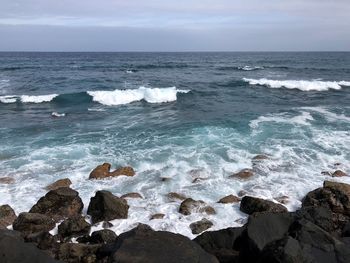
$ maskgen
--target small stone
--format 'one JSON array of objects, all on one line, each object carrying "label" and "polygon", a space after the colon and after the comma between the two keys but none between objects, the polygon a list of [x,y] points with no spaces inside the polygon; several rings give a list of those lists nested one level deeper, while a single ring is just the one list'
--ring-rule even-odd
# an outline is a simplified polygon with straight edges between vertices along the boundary
[{"label": "small stone", "polygon": [[11,184],[15,183],[15,182],[14,178],[10,177],[0,177],[0,184]]},{"label": "small stone", "polygon": [[240,190],[238,193],[238,197],[243,197],[243,196],[247,195],[248,192],[244,190]]},{"label": "small stone", "polygon": [[109,228],[113,226],[113,224],[107,221],[104,221],[102,224],[102,228],[106,229]]},{"label": "small stone", "polygon": [[207,205],[204,201],[200,200],[195,200],[191,198],[186,198],[181,204],[179,208],[179,213],[183,214],[184,215],[189,215],[192,213],[201,213],[214,214],[216,213],[214,209],[210,206]]},{"label": "small stone", "polygon": [[135,174],[135,172],[133,168],[129,166],[123,167],[121,167],[112,172],[110,172],[111,164],[107,163],[103,163],[105,164],[99,165],[94,169],[92,171],[89,176],[89,179],[100,179],[108,177],[114,177],[123,175],[126,176],[134,176]]},{"label": "small stone", "polygon": [[182,201],[186,199],[186,195],[185,197],[184,195],[173,192],[171,192],[166,195],[168,198],[169,199],[172,201],[176,200],[180,200]]},{"label": "small stone", "polygon": [[332,175],[332,177],[341,177],[348,176],[346,173],[340,170],[336,170]]},{"label": "small stone", "polygon": [[161,182],[167,182],[171,180],[171,177],[160,177]]},{"label": "small stone", "polygon": [[150,220],[159,219],[163,219],[165,215],[166,214],[158,213],[153,215],[152,215],[150,219]]},{"label": "small stone", "polygon": [[207,219],[205,218],[204,218],[201,220],[190,224],[190,228],[192,232],[192,234],[199,234],[213,226],[213,223]]},{"label": "small stone", "polygon": [[65,179],[60,179],[53,183],[49,185],[44,189],[48,190],[55,190],[61,187],[69,187],[72,183],[70,179],[68,178],[63,178]]},{"label": "small stone", "polygon": [[143,199],[143,196],[142,198],[141,194],[134,192],[130,193],[128,193],[121,196],[120,198],[139,198]]},{"label": "small stone", "polygon": [[285,204],[289,203],[289,197],[284,195],[285,196],[280,196],[275,198],[275,200],[279,202],[280,203]]},{"label": "small stone", "polygon": [[229,203],[236,203],[240,202],[240,198],[236,196],[232,195],[228,195],[228,196],[222,198],[217,202],[220,203],[226,204]]},{"label": "small stone", "polygon": [[249,168],[245,169],[244,169],[228,177],[230,178],[247,179],[255,175],[254,174],[254,173],[252,169],[247,169]]}]

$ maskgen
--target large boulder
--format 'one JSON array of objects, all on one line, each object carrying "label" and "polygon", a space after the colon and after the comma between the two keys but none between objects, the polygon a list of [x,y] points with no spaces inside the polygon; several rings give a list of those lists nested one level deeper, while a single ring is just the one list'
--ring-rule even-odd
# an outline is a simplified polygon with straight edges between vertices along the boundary
[{"label": "large boulder", "polygon": [[216,213],[214,209],[210,206],[207,205],[204,201],[200,200],[195,200],[191,198],[187,198],[181,203],[179,208],[179,212],[184,215],[189,215],[193,213],[205,213],[210,215]]},{"label": "large boulder", "polygon": [[150,227],[140,224],[139,226],[132,230],[120,235],[114,245],[110,248],[109,252],[111,260],[116,263],[127,263],[131,262],[136,263],[176,263],[180,262],[185,263],[218,263],[217,259],[213,256],[207,253],[197,244],[186,237],[173,233],[161,231],[153,231]]},{"label": "large boulder", "polygon": [[101,230],[95,231],[90,235],[89,242],[93,244],[109,244],[115,242],[117,238],[117,234],[114,231],[106,229]]},{"label": "large boulder", "polygon": [[59,221],[63,219],[76,216],[81,214],[83,207],[83,203],[80,197],[78,192],[72,189],[65,187],[64,187],[49,191],[45,196],[40,198],[38,202],[30,209],[29,213],[39,213],[47,215],[53,218],[55,221]]},{"label": "large boulder", "polygon": [[190,228],[192,232],[192,234],[199,234],[204,231],[212,227],[213,225],[213,223],[207,219],[205,218],[202,219],[202,220],[194,222],[190,224]]},{"label": "large boulder", "polygon": [[55,227],[55,222],[53,219],[46,215],[37,213],[32,213],[22,212],[24,213],[20,213],[13,223],[13,229],[18,231],[20,232],[25,236],[26,236],[33,233],[43,231],[49,231]]},{"label": "large boulder", "polygon": [[56,253],[56,258],[63,261],[63,262],[70,263],[93,263],[97,262],[96,253],[100,247],[100,245],[94,245],[75,243],[63,243],[59,245],[59,246]]},{"label": "large boulder", "polygon": [[244,196],[241,201],[240,208],[241,211],[248,214],[252,214],[258,212],[271,212],[275,213],[288,212],[287,208],[280,204],[275,203],[271,201],[253,197],[249,196]]},{"label": "large boulder", "polygon": [[0,262],[5,263],[56,263],[63,262],[55,260],[49,256],[46,252],[36,248],[34,244],[30,243],[25,243],[22,238],[19,232],[7,230],[0,230]]},{"label": "large boulder", "polygon": [[0,206],[0,229],[6,229],[7,226],[12,225],[13,222],[17,217],[13,209],[8,205],[4,205]]},{"label": "large boulder", "polygon": [[63,178],[65,179],[60,179],[51,184],[45,187],[47,188],[44,189],[49,190],[53,190],[63,187],[69,187],[72,183],[70,179],[68,178]]},{"label": "large boulder", "polygon": [[111,192],[102,190],[104,191],[97,191],[94,197],[90,198],[90,203],[88,207],[87,214],[91,216],[92,224],[102,221],[107,221],[115,219],[126,219],[128,216],[128,211],[129,207],[126,200],[113,195]]},{"label": "large boulder", "polygon": [[128,176],[134,176],[135,174],[135,172],[133,168],[129,166],[123,167],[121,167],[112,172],[110,172],[111,166],[111,164],[107,163],[103,163],[105,164],[99,165],[90,173],[89,178],[90,179],[100,179],[108,177],[114,177],[123,175]]},{"label": "large boulder", "polygon": [[58,227],[58,235],[62,240],[89,234],[91,227],[91,225],[87,222],[86,222],[84,217],[80,215],[64,220]]}]

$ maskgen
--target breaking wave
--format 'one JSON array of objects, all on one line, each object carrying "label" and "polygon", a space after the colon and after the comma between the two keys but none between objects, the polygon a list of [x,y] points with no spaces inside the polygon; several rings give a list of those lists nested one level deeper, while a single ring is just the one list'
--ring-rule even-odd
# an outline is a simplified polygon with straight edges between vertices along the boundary
[{"label": "breaking wave", "polygon": [[25,95],[18,96],[16,95],[12,95],[0,96],[0,102],[5,103],[15,103],[19,101],[23,103],[39,103],[48,102],[52,101],[55,97],[59,96],[59,94],[50,94],[48,95],[39,95],[35,96]]}]

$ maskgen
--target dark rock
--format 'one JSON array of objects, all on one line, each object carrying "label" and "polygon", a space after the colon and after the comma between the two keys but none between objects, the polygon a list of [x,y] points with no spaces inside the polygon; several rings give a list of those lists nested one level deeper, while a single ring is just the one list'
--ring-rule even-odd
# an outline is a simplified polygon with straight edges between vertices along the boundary
[{"label": "dark rock", "polygon": [[346,173],[340,170],[336,170],[332,175],[332,177],[343,177],[348,176]]},{"label": "dark rock", "polygon": [[350,221],[348,222],[344,225],[344,226],[342,230],[342,236],[345,237],[350,237]]},{"label": "dark rock", "polygon": [[186,215],[190,215],[192,213],[200,213],[215,214],[215,210],[211,207],[207,205],[204,201],[200,200],[194,200],[191,198],[186,198],[181,204],[179,208],[179,212],[182,214]]},{"label": "dark rock", "polygon": [[110,249],[111,259],[117,263],[127,263],[131,262],[136,263],[145,263],[149,262],[156,263],[176,263],[180,262],[187,263],[214,263],[218,262],[215,257],[207,253],[197,244],[186,237],[181,235],[162,231],[153,231],[149,226],[139,225],[138,227],[119,236],[114,246]]},{"label": "dark rock", "polygon": [[38,202],[30,209],[30,213],[39,213],[47,215],[53,218],[56,222],[66,218],[73,217],[81,214],[83,208],[83,204],[81,199],[79,196],[78,192],[72,189],[65,187],[64,187],[49,191],[45,196],[40,198]]},{"label": "dark rock", "polygon": [[68,178],[63,178],[65,179],[60,179],[53,183],[47,186],[45,189],[50,190],[55,190],[62,187],[69,187],[72,183],[70,179]]},{"label": "dark rock", "polygon": [[143,199],[144,198],[140,195],[142,194],[136,193],[132,192],[134,193],[128,193],[121,196],[120,198],[139,198]]},{"label": "dark rock", "polygon": [[230,178],[247,179],[255,175],[254,174],[254,173],[252,169],[245,168],[247,169],[244,169],[228,177],[230,177]]},{"label": "dark rock", "polygon": [[104,221],[102,224],[102,228],[107,229],[105,228],[109,228],[113,226],[113,224],[107,221]]},{"label": "dark rock", "polygon": [[237,195],[239,196],[237,197],[242,197],[246,195],[247,195],[247,191],[244,190],[240,190]]},{"label": "dark rock", "polygon": [[80,215],[78,216],[72,217],[65,220],[58,226],[58,235],[61,239],[62,240],[89,234],[91,227],[91,225],[87,222],[86,222],[84,217]]},{"label": "dark rock", "polygon": [[35,247],[35,245],[31,243],[25,243],[21,237],[20,233],[15,231],[5,230],[0,230],[0,262],[5,263],[56,263],[63,262],[57,261],[52,258],[45,252]]},{"label": "dark rock", "polygon": [[190,224],[190,228],[192,232],[192,234],[199,234],[204,231],[212,227],[213,225],[213,223],[207,219],[205,218],[202,219],[202,220],[194,222]]},{"label": "dark rock", "polygon": [[96,231],[92,233],[89,241],[93,244],[106,244],[115,242],[115,241],[117,238],[117,236],[115,232],[111,230],[106,229],[102,230]]},{"label": "dark rock", "polygon": [[14,178],[10,177],[0,177],[0,184],[11,184],[15,183],[15,182]]},{"label": "dark rock", "polygon": [[171,192],[166,195],[168,199],[172,200],[170,201],[180,200],[182,201],[186,199],[186,197],[184,195],[173,192]]},{"label": "dark rock", "polygon": [[150,219],[150,220],[159,219],[163,219],[165,215],[166,214],[158,213],[153,215],[152,215]]},{"label": "dark rock", "polygon": [[43,231],[49,231],[55,227],[55,221],[47,215],[35,213],[29,213],[23,212],[25,213],[20,213],[13,223],[13,229],[18,231],[20,232],[25,236],[26,236],[33,233]]},{"label": "dark rock", "polygon": [[6,229],[7,226],[12,225],[13,222],[17,217],[13,209],[8,205],[4,205],[0,206],[0,229]]},{"label": "dark rock", "polygon": [[267,160],[270,159],[269,156],[263,154],[259,154],[255,156],[252,158],[253,163],[254,162],[261,161],[263,160]]},{"label": "dark rock", "polygon": [[322,171],[321,174],[326,176],[330,176],[333,174],[331,172],[327,171]]},{"label": "dark rock", "polygon": [[[44,250],[49,250],[51,251],[55,249],[55,246],[57,241],[57,237],[50,234],[49,232],[45,231],[39,231],[41,232],[36,232],[28,235],[24,237],[26,243],[27,242],[35,243],[38,248]],[[54,257],[54,255],[55,254],[51,253],[51,256]]]},{"label": "dark rock", "polygon": [[93,224],[102,221],[106,221],[116,219],[126,219],[128,216],[128,211],[129,207],[125,199],[119,198],[115,196],[110,192],[106,191],[97,191],[94,197],[90,198],[90,203],[87,212],[87,214],[91,216],[92,222]]},{"label": "dark rock", "polygon": [[135,172],[133,168],[128,166],[124,167],[121,167],[112,172],[110,172],[111,165],[109,163],[105,163],[103,164],[98,166],[90,173],[89,178],[90,179],[100,179],[108,177],[114,177],[123,175],[128,176],[134,176],[135,174]]},{"label": "dark rock", "polygon": [[306,207],[299,210],[295,213],[298,218],[301,219],[305,219],[313,223],[327,231],[331,232],[336,230],[337,227],[336,220],[334,220],[332,212],[330,209],[323,207]]},{"label": "dark rock", "polygon": [[62,243],[59,247],[56,256],[56,258],[65,262],[70,263],[92,263],[97,262],[96,253],[97,251],[100,247],[100,245],[92,245],[76,243]]},{"label": "dark rock", "polygon": [[243,232],[244,228],[229,228],[216,231],[208,231],[196,237],[193,241],[199,244],[204,250],[210,254],[215,255],[219,261],[219,262],[224,263],[228,263],[237,262],[239,254],[239,238]]},{"label": "dark rock", "polygon": [[287,204],[289,201],[289,197],[284,195],[285,196],[281,196],[274,198],[275,200],[282,204]]},{"label": "dark rock", "polygon": [[228,195],[228,196],[222,198],[217,202],[220,203],[226,204],[229,203],[236,203],[240,202],[240,198],[236,196],[232,195]]},{"label": "dark rock", "polygon": [[248,214],[252,214],[258,212],[271,212],[275,213],[288,212],[287,208],[280,204],[275,203],[271,201],[253,197],[248,196],[244,196],[241,201],[240,208],[241,211]]}]

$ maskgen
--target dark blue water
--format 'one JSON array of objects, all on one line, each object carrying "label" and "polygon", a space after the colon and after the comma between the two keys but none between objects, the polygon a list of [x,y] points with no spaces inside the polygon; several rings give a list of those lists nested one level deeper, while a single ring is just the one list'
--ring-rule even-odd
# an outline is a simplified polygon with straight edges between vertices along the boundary
[{"label": "dark blue water", "polygon": [[[4,202],[10,203],[19,211],[27,210],[45,191],[41,188],[59,178],[69,177],[87,203],[95,189],[106,188],[118,195],[133,191],[139,192],[146,197],[132,212],[134,221],[147,221],[144,212],[140,214],[140,207],[150,213],[161,210],[176,216],[176,207],[163,198],[165,193],[175,191],[213,203],[227,194],[234,194],[243,189],[251,194],[273,199],[281,195],[291,196],[289,208],[294,209],[305,192],[320,185],[325,178],[320,171],[340,169],[350,173],[350,53],[0,53],[0,176],[11,176],[17,181],[10,185],[0,185],[0,189]],[[87,181],[88,174],[98,163],[109,161],[113,166],[132,165],[138,173],[134,178],[121,178],[104,181]],[[226,178],[232,173],[252,166],[251,158],[260,153],[269,155],[270,159],[257,170],[254,178],[246,182]],[[232,225],[232,217],[242,217],[236,209],[229,212],[222,207],[215,207],[218,211],[217,228]],[[167,225],[164,229],[181,232],[181,224],[187,224],[187,219],[169,218],[158,223]],[[161,182],[160,177],[172,178],[167,183]],[[207,178],[192,184],[194,177]],[[125,230],[129,224],[123,224],[116,230]]]}]

